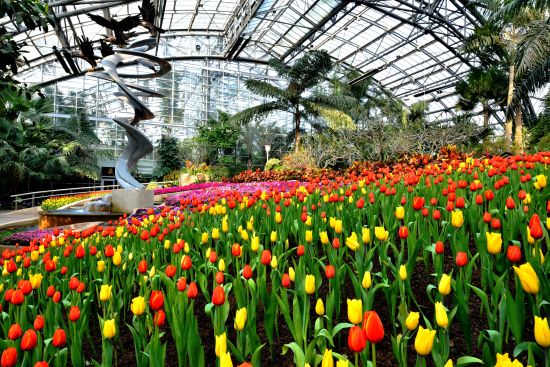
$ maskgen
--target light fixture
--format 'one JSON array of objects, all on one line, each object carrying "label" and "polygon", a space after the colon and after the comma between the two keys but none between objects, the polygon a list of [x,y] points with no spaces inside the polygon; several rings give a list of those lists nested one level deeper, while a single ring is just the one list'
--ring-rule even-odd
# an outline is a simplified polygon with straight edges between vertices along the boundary
[{"label": "light fixture", "polygon": [[264,146],[266,153],[266,163],[269,159],[269,153],[271,149],[271,145],[269,144],[265,144]]}]

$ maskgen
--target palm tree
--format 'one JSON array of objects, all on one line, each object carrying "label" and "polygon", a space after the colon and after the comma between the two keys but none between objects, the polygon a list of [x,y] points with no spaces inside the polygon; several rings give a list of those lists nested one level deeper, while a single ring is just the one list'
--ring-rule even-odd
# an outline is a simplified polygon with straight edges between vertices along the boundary
[{"label": "palm tree", "polygon": [[457,109],[469,112],[473,111],[479,103],[482,107],[483,117],[483,127],[486,132],[489,125],[489,120],[492,110],[492,104],[500,105],[504,103],[507,95],[502,91],[506,90],[507,77],[503,71],[498,66],[494,66],[472,68],[465,79],[457,84],[456,91],[459,96],[459,100],[457,104]]},{"label": "palm tree", "polygon": [[333,67],[333,62],[327,52],[314,50],[307,53],[288,68],[283,62],[277,59],[271,59],[268,64],[277,72],[279,76],[288,80],[288,84],[285,89],[265,81],[250,79],[245,82],[247,89],[258,95],[272,100],[244,110],[233,116],[233,120],[243,124],[247,124],[254,119],[261,119],[276,111],[285,111],[293,114],[295,137],[295,150],[299,149],[301,141],[301,126],[302,118],[311,118],[326,115],[327,109],[334,109],[341,110],[351,107],[355,100],[348,96],[324,95],[313,89],[324,81]]}]

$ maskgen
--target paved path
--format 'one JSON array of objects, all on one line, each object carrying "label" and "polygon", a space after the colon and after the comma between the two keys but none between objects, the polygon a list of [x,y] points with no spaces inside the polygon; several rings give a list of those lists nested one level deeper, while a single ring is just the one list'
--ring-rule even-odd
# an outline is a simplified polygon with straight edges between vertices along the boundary
[{"label": "paved path", "polygon": [[39,207],[34,207],[32,208],[25,209],[14,211],[0,211],[0,229],[5,228],[9,228],[15,226],[20,226],[33,225],[38,222],[38,216],[37,212]]}]

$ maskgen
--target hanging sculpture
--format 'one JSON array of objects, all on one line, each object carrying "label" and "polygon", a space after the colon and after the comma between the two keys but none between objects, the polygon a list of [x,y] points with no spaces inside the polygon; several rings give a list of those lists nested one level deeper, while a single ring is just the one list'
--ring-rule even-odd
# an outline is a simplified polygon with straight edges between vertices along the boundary
[{"label": "hanging sculpture", "polygon": [[[143,0],[140,10],[141,15],[129,16],[119,21],[92,14],[87,15],[95,22],[113,32],[115,36],[108,36],[100,41],[100,46],[101,57],[95,54],[92,42],[83,35],[81,39],[75,35],[78,44],[79,52],[70,53],[66,50],[62,50],[64,56],[54,47],[54,54],[67,72],[79,73],[79,71],[72,57],[78,57],[87,61],[93,67],[88,71],[88,75],[116,83],[120,89],[114,95],[130,104],[134,109],[134,116],[130,118],[113,118],[113,120],[125,130],[128,141],[116,164],[115,175],[118,182],[124,189],[145,189],[144,185],[138,182],[130,173],[140,159],[152,152],[153,146],[145,134],[135,127],[140,121],[153,119],[155,115],[138,97],[164,97],[164,95],[143,86],[125,81],[124,78],[139,79],[158,78],[171,70],[171,66],[166,60],[146,53],[149,50],[157,46],[157,33],[164,33],[164,30],[154,25],[155,9],[150,0]],[[122,66],[136,63],[140,64],[152,70],[152,72],[137,74],[119,73],[117,69]],[[128,39],[134,36],[128,32],[140,25],[149,30],[151,37],[128,44]],[[96,60],[100,60],[102,71],[98,66]],[[120,48],[113,48],[112,44],[116,44]]]}]

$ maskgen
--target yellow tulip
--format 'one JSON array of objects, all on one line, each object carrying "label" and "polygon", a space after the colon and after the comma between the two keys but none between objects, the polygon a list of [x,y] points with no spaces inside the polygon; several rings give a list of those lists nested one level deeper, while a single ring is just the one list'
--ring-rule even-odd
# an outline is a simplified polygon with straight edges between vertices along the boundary
[{"label": "yellow tulip", "polygon": [[375,227],[375,235],[378,240],[383,241],[387,240],[389,233],[384,227],[377,227],[379,226]]},{"label": "yellow tulip", "polygon": [[443,274],[440,280],[438,287],[439,293],[444,296],[449,295],[451,291],[451,278],[448,274]]},{"label": "yellow tulip", "polygon": [[342,233],[343,225],[342,220],[335,220],[334,223],[334,229],[337,234],[341,234]]},{"label": "yellow tulip", "polygon": [[528,193],[527,192],[525,199],[523,199],[523,203],[526,205],[532,204],[531,203],[531,195]]},{"label": "yellow tulip", "polygon": [[546,227],[550,232],[550,217],[547,217],[546,222]]},{"label": "yellow tulip", "polygon": [[454,367],[454,365],[452,359],[449,359],[444,366],[445,367]]},{"label": "yellow tulip", "polygon": [[201,236],[201,240],[202,244],[206,244],[208,241],[209,236],[207,232],[203,232]]},{"label": "yellow tulip", "polygon": [[34,290],[40,287],[42,282],[43,277],[44,276],[40,273],[32,275],[31,274],[30,279],[29,278],[33,290]]},{"label": "yellow tulip", "polygon": [[248,232],[245,230],[241,230],[240,233],[240,235],[243,241],[248,241],[249,237]]},{"label": "yellow tulip", "polygon": [[527,225],[526,230],[527,228],[527,236],[528,242],[529,244],[533,244],[535,243],[535,239],[531,236],[530,229]]},{"label": "yellow tulip", "polygon": [[334,367],[334,362],[332,354],[332,350],[326,348],[323,355],[321,367]]},{"label": "yellow tulip", "polygon": [[146,305],[144,297],[139,296],[132,299],[131,308],[132,313],[137,316],[138,316],[142,315],[145,311],[146,307]]},{"label": "yellow tulip", "polygon": [[337,367],[350,367],[351,365],[350,366],[349,360],[345,359],[341,359],[337,361],[336,366]]},{"label": "yellow tulip", "polygon": [[324,304],[321,298],[319,298],[316,303],[315,310],[316,314],[320,316],[324,315],[325,310],[324,308]]},{"label": "yellow tulip", "polygon": [[441,302],[436,302],[435,305],[435,311],[436,321],[439,326],[443,328],[447,328],[448,324],[448,319],[447,312],[445,308]]},{"label": "yellow tulip", "polygon": [[259,237],[255,235],[253,235],[251,243],[251,250],[254,252],[258,251],[260,243],[259,242]]},{"label": "yellow tulip", "polygon": [[501,233],[486,232],[487,246],[487,248],[488,252],[494,255],[499,254],[502,248],[502,237]]},{"label": "yellow tulip", "polygon": [[217,240],[220,238],[220,233],[218,228],[212,228],[212,239]]},{"label": "yellow tulip", "polygon": [[540,286],[538,277],[536,273],[530,263],[526,263],[522,265],[518,266],[520,267],[513,266],[515,272],[519,278],[522,286],[525,292],[533,294],[538,294]]},{"label": "yellow tulip", "polygon": [[368,270],[366,273],[365,271],[362,281],[362,286],[364,289],[368,289],[371,287],[372,283],[371,273]]},{"label": "yellow tulip", "polygon": [[241,331],[243,330],[247,319],[247,311],[246,307],[244,307],[236,311],[234,326],[236,330]]},{"label": "yellow tulip", "polygon": [[305,292],[310,295],[314,293],[315,291],[315,276],[313,275],[306,275],[305,282]]},{"label": "yellow tulip", "polygon": [[463,226],[464,220],[463,212],[459,210],[454,210],[452,213],[451,220],[452,226],[456,228],[459,228]]},{"label": "yellow tulip", "polygon": [[436,332],[435,330],[425,329],[420,325],[417,334],[415,338],[415,349],[418,354],[422,356],[426,356],[431,353]]},{"label": "yellow tulip", "polygon": [[293,268],[294,267],[289,267],[288,271],[290,280],[294,282],[295,280],[295,272]]},{"label": "yellow tulip", "polygon": [[418,313],[420,312],[410,312],[407,317],[405,321],[405,324],[408,330],[412,331],[416,329],[418,327],[420,314]]},{"label": "yellow tulip", "polygon": [[217,357],[219,357],[227,352],[227,339],[225,331],[223,334],[215,336],[215,353]]},{"label": "yellow tulip", "polygon": [[279,224],[282,222],[282,217],[281,213],[277,212],[275,214],[275,221],[278,225]]},{"label": "yellow tulip", "polygon": [[535,177],[536,181],[535,180],[534,186],[537,190],[541,190],[543,188],[547,186],[547,178],[544,174],[540,174]]},{"label": "yellow tulip", "polygon": [[104,302],[108,301],[111,297],[111,292],[112,286],[110,285],[102,285],[100,289],[100,300]]},{"label": "yellow tulip", "polygon": [[118,267],[121,263],[121,254],[119,252],[115,252],[115,253],[112,258],[112,261],[114,265]]},{"label": "yellow tulip", "polygon": [[31,260],[34,262],[38,261],[39,257],[39,252],[35,250],[31,252]]},{"label": "yellow tulip", "polygon": [[122,254],[123,250],[123,249],[122,245],[118,245],[117,247],[117,251],[116,252],[120,254]]},{"label": "yellow tulip", "polygon": [[503,354],[497,353],[496,356],[496,362],[495,367],[523,367],[523,364],[516,359],[512,361],[509,357],[507,353]]},{"label": "yellow tulip", "polygon": [[407,278],[407,270],[405,266],[406,265],[400,265],[399,272],[399,276],[402,281],[405,281]]},{"label": "yellow tulip", "polygon": [[222,231],[225,233],[227,233],[229,229],[228,224],[227,217],[224,217],[223,221],[222,219]]},{"label": "yellow tulip", "polygon": [[348,320],[353,324],[358,324],[362,321],[363,311],[362,304],[362,300],[360,299],[347,299],[348,313]]},{"label": "yellow tulip", "polygon": [[362,230],[362,240],[364,244],[370,243],[371,242],[370,229],[365,227],[363,227]]},{"label": "yellow tulip", "polygon": [[547,318],[543,319],[535,315],[534,335],[536,341],[541,347],[546,348],[550,347],[550,329],[548,323]]},{"label": "yellow tulip", "polygon": [[226,268],[225,260],[222,257],[220,260],[219,258],[218,265],[218,270],[222,272],[224,272]]},{"label": "yellow tulip", "polygon": [[224,352],[220,357],[220,367],[233,367],[233,362],[232,364],[231,356],[229,352]]},{"label": "yellow tulip", "polygon": [[164,242],[164,248],[165,250],[169,250],[171,247],[171,241],[168,239],[167,238]]},{"label": "yellow tulip", "polygon": [[151,268],[151,270],[149,272],[149,277],[152,278],[155,276],[156,272],[156,271],[154,264]]},{"label": "yellow tulip", "polygon": [[273,269],[277,268],[278,263],[277,258],[278,257],[274,255],[271,260],[270,265]]},{"label": "yellow tulip", "polygon": [[395,211],[395,215],[398,220],[402,220],[404,218],[405,212],[405,208],[402,206],[398,206]]},{"label": "yellow tulip", "polygon": [[277,240],[277,233],[276,231],[272,231],[270,235],[270,241],[272,242],[276,242]]},{"label": "yellow tulip", "polygon": [[311,241],[312,243],[313,238],[313,234],[311,230],[306,230],[305,235],[305,241],[310,243]]},{"label": "yellow tulip", "polygon": [[330,243],[327,232],[325,231],[321,231],[319,234],[320,239],[321,243],[321,244],[326,245]]},{"label": "yellow tulip", "polygon": [[356,232],[352,232],[350,237],[347,237],[345,241],[347,247],[351,249],[351,250],[355,252],[356,251],[359,249],[360,245],[358,241],[357,236],[355,233]]},{"label": "yellow tulip", "polygon": [[115,321],[116,320],[113,319],[109,320],[105,320],[103,324],[103,335],[105,338],[110,339],[114,337],[116,333],[116,328]]}]

